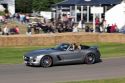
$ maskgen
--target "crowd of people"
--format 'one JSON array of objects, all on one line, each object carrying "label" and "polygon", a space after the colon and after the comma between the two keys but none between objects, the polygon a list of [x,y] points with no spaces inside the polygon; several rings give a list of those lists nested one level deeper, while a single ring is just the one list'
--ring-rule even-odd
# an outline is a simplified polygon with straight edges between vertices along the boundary
[{"label": "crowd of people", "polygon": [[10,35],[19,34],[20,33],[19,28],[18,26],[14,26],[13,28],[8,28],[7,24],[3,29],[3,31],[1,27],[0,29],[0,35]]},{"label": "crowd of people", "polygon": [[[55,19],[51,18],[53,19],[48,20],[42,17],[41,18],[39,21],[34,23],[35,22],[31,23],[33,22],[29,23],[29,24],[27,28],[27,32],[29,33],[34,32],[36,34],[40,33],[41,31],[45,33],[54,33],[59,32],[57,33],[68,32],[72,32],[73,30],[74,25],[75,27],[75,23],[70,19],[72,18],[68,18],[67,15],[64,14],[62,20],[61,18]],[[33,28],[33,32],[32,30]]]},{"label": "crowd of people", "polygon": [[108,25],[110,24],[106,25],[106,20],[102,19],[101,23],[99,20],[99,18],[96,18],[95,20],[95,24],[96,28],[95,26],[95,32],[101,32],[114,33],[119,32],[119,30],[116,24]]},{"label": "crowd of people", "polygon": [[29,23],[29,19],[30,15],[28,14],[18,13],[14,13],[16,14],[12,15],[8,13],[4,14],[6,15],[1,15],[0,18],[0,35],[9,35],[20,34],[20,32],[18,24],[16,24],[12,26],[8,26],[8,24],[10,21],[17,22],[23,24],[28,24]]},{"label": "crowd of people", "polygon": [[45,33],[57,33],[72,32],[77,32],[82,31],[89,32],[93,32],[93,31],[92,27],[86,26],[84,21],[83,20],[78,23],[75,23],[73,19],[73,17],[66,15],[68,14],[63,14],[63,15],[56,19],[53,19],[53,18],[49,20],[44,19],[46,18],[41,17],[41,19],[37,22],[33,23],[35,22],[31,23],[30,22],[27,28],[27,33],[31,34],[33,31],[35,34],[39,34],[41,31]]},{"label": "crowd of people", "polygon": [[8,13],[4,14],[6,15],[0,15],[0,23],[4,23],[3,24],[7,22],[9,20],[21,22],[22,24],[25,23],[29,23],[30,15],[30,14],[16,13],[12,15]]},{"label": "crowd of people", "polygon": [[31,15],[28,14],[18,13],[17,13],[13,15],[5,14],[4,16],[0,16],[0,22],[1,24],[5,24],[4,28],[1,28],[0,26],[0,34],[6,35],[13,34],[20,34],[19,26],[17,26],[17,25],[10,28],[10,27],[6,25],[9,18],[10,19],[12,20],[10,21],[15,21],[20,23],[26,25],[27,29],[26,27],[26,34],[31,34],[29,35],[36,33],[34,34],[45,33],[55,33],[72,32],[77,32],[81,31],[88,32],[100,32],[98,33],[105,32],[110,33],[119,32],[116,24],[114,24],[106,26],[105,24],[105,20],[103,18],[101,22],[98,17],[95,20],[95,30],[91,27],[93,26],[86,25],[86,23],[82,19],[79,23],[75,23],[74,20],[74,18],[69,15],[65,14],[62,15],[55,19],[51,18],[53,19],[47,19],[41,16],[41,17],[34,18],[29,16]]},{"label": "crowd of people", "polygon": [[85,23],[84,20],[82,20],[78,23],[75,23],[72,17],[69,16],[65,14],[62,15],[64,16],[57,18],[59,19],[52,19],[47,21],[45,18],[41,23],[40,21],[35,24],[29,24],[29,26],[27,30],[27,32],[31,32],[30,33],[32,32],[32,28],[33,28],[35,33],[37,34],[40,33],[41,29],[44,33],[56,33],[56,32],[60,33],[65,32],[77,32],[81,31],[88,32],[96,32],[103,33],[101,32],[108,33],[118,33],[119,31],[119,30],[116,24],[108,25],[106,25],[106,21],[102,18],[102,21],[100,21],[98,17],[95,19],[95,29],[93,29],[93,26],[89,26],[91,25]]}]

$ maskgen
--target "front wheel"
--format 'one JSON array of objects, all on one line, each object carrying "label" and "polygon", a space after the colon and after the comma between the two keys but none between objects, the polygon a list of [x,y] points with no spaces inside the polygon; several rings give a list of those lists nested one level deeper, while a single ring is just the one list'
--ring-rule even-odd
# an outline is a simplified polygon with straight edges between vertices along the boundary
[{"label": "front wheel", "polygon": [[46,68],[52,66],[52,62],[53,62],[51,57],[49,56],[44,56],[41,60],[41,66]]},{"label": "front wheel", "polygon": [[95,62],[95,54],[91,53],[90,53],[86,55],[85,59],[85,63],[88,64],[94,64]]}]

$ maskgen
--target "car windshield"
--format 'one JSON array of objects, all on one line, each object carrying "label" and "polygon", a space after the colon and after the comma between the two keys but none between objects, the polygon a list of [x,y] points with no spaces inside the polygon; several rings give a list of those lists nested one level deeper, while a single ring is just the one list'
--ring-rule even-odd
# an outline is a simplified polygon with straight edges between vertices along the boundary
[{"label": "car windshield", "polygon": [[70,45],[71,44],[60,44],[56,46],[55,49],[58,50],[63,50],[64,51],[68,49]]}]

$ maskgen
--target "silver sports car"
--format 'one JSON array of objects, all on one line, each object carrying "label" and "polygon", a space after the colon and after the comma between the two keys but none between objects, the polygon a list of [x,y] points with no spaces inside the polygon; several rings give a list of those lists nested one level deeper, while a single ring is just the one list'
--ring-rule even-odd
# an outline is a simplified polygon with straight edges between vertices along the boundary
[{"label": "silver sports car", "polygon": [[28,66],[36,66],[49,67],[55,65],[63,64],[67,64],[80,63],[93,64],[100,61],[101,60],[100,57],[101,55],[97,47],[96,46],[92,46],[80,45],[79,46],[76,50],[76,48],[74,48],[73,44],[67,43],[62,43],[58,45],[55,48],[41,49],[29,52],[25,54],[23,58],[24,58],[24,63]]}]

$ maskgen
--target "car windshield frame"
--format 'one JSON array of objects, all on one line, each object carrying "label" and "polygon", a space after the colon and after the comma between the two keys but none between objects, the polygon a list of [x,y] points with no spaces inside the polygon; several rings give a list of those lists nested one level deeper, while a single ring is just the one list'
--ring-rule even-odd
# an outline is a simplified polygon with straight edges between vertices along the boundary
[{"label": "car windshield frame", "polygon": [[64,51],[65,51],[69,49],[71,45],[67,43],[64,43],[56,45],[57,46],[53,49]]}]

